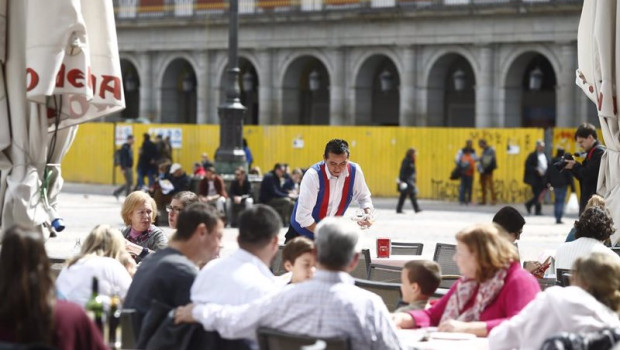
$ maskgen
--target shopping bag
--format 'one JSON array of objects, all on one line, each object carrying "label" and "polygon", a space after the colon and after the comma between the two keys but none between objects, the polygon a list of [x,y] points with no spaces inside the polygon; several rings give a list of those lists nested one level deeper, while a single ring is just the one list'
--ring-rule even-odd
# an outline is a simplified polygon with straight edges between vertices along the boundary
[{"label": "shopping bag", "polygon": [[576,193],[571,193],[570,195],[564,211],[566,215],[578,214],[579,210],[579,204]]},{"label": "shopping bag", "polygon": [[451,172],[450,176],[450,180],[455,180],[460,179],[461,175],[461,170],[459,166],[457,165]]}]

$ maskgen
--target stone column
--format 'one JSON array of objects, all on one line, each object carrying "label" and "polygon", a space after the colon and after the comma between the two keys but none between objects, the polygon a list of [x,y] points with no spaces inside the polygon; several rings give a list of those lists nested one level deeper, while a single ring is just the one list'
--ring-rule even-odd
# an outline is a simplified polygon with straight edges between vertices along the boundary
[{"label": "stone column", "polygon": [[577,125],[580,120],[585,120],[588,116],[577,116],[575,112],[578,104],[575,101],[575,90],[579,88],[575,85],[575,73],[577,66],[576,42],[560,43],[559,48],[560,71],[556,73],[557,80],[556,93],[556,126],[561,127],[572,127]]},{"label": "stone column", "polygon": [[[218,107],[221,103],[219,90],[220,88],[221,76],[217,70],[216,66],[218,55],[218,51],[212,50],[206,52],[207,58],[207,62],[206,69],[210,82],[207,87],[207,100],[210,102],[207,106],[207,111],[206,122],[209,124],[219,124]],[[223,55],[224,51],[221,52]]]},{"label": "stone column", "polygon": [[416,91],[415,86],[416,62],[413,48],[409,47],[402,48],[402,70],[400,73],[400,95],[399,118],[399,126],[409,126],[416,125],[415,114]]},{"label": "stone column", "polygon": [[156,117],[156,106],[154,98],[156,87],[154,81],[151,56],[149,52],[143,52],[138,55],[139,73],[140,85],[139,90],[140,96],[139,117],[150,119]]},{"label": "stone column", "polygon": [[208,102],[209,104],[208,94],[210,83],[208,72],[208,56],[206,51],[197,51],[195,54],[197,64],[196,68],[197,90],[197,124],[204,124],[208,122]]},{"label": "stone column", "polygon": [[499,126],[497,120],[494,120],[493,107],[494,100],[493,97],[493,80],[494,74],[493,55],[494,53],[492,47],[488,46],[483,46],[478,49],[479,65],[479,70],[477,75],[475,84],[476,88],[476,118],[475,123],[476,127],[486,127]]},{"label": "stone column", "polygon": [[329,125],[343,125],[347,124],[345,113],[345,101],[346,97],[345,95],[346,75],[345,68],[346,70],[345,54],[342,48],[335,48],[330,54],[333,64],[334,70],[330,79],[330,118]]},{"label": "stone column", "polygon": [[258,94],[259,92],[259,119],[258,121],[259,125],[267,125],[272,124],[273,116],[274,112],[273,108],[274,90],[273,82],[274,80],[272,67],[273,63],[272,55],[269,49],[265,49],[258,52],[258,65],[257,70],[259,77]]}]

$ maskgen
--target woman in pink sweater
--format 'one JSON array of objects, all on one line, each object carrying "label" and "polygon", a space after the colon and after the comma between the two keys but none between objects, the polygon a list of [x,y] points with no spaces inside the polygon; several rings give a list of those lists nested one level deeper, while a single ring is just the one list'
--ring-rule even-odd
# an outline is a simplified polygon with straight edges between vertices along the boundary
[{"label": "woman in pink sweater", "polygon": [[429,309],[394,314],[393,319],[399,328],[439,326],[438,331],[471,333],[479,336],[485,336],[497,325],[515,315],[531,301],[541,289],[532,275],[520,267],[516,248],[500,233],[501,227],[491,224],[479,224],[467,228],[456,234],[457,248],[454,257],[462,276],[452,287],[447,294]]}]

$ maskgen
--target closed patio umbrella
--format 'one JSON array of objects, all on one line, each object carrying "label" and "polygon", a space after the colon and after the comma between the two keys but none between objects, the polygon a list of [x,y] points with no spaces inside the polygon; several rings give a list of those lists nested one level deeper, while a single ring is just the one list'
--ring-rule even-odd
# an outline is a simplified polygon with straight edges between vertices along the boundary
[{"label": "closed patio umbrella", "polygon": [[[605,197],[606,204],[612,214],[616,227],[620,229],[620,128],[617,107],[617,88],[620,83],[620,24],[620,8],[615,0],[585,0],[578,29],[578,66],[576,82],[592,102],[596,104],[603,137],[607,150],[601,160],[597,192]],[[612,242],[617,242],[620,237],[620,232],[617,228],[612,238]]]},{"label": "closed patio umbrella", "polygon": [[[0,90],[0,130],[9,130],[9,143],[2,137],[0,161],[1,170],[0,198],[2,212],[0,224],[5,228],[17,223],[36,225],[50,223],[58,216],[55,210],[58,194],[62,185],[60,173],[60,163],[69,148],[77,130],[77,124],[121,110],[124,106],[121,75],[114,21],[112,2],[107,0],[0,0],[0,18],[6,18],[6,25],[0,31],[6,33],[6,60],[2,61],[2,69],[6,74],[6,83],[8,108],[2,108],[2,94]],[[3,9],[8,16],[1,17]]]}]

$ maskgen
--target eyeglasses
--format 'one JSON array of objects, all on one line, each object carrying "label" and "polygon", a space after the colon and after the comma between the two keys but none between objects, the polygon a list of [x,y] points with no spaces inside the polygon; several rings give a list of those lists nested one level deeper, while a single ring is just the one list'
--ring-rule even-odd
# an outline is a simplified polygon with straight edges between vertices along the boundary
[{"label": "eyeglasses", "polygon": [[166,211],[169,213],[173,211],[174,211],[178,214],[179,213],[184,209],[180,207],[174,207],[170,205],[166,205]]}]

